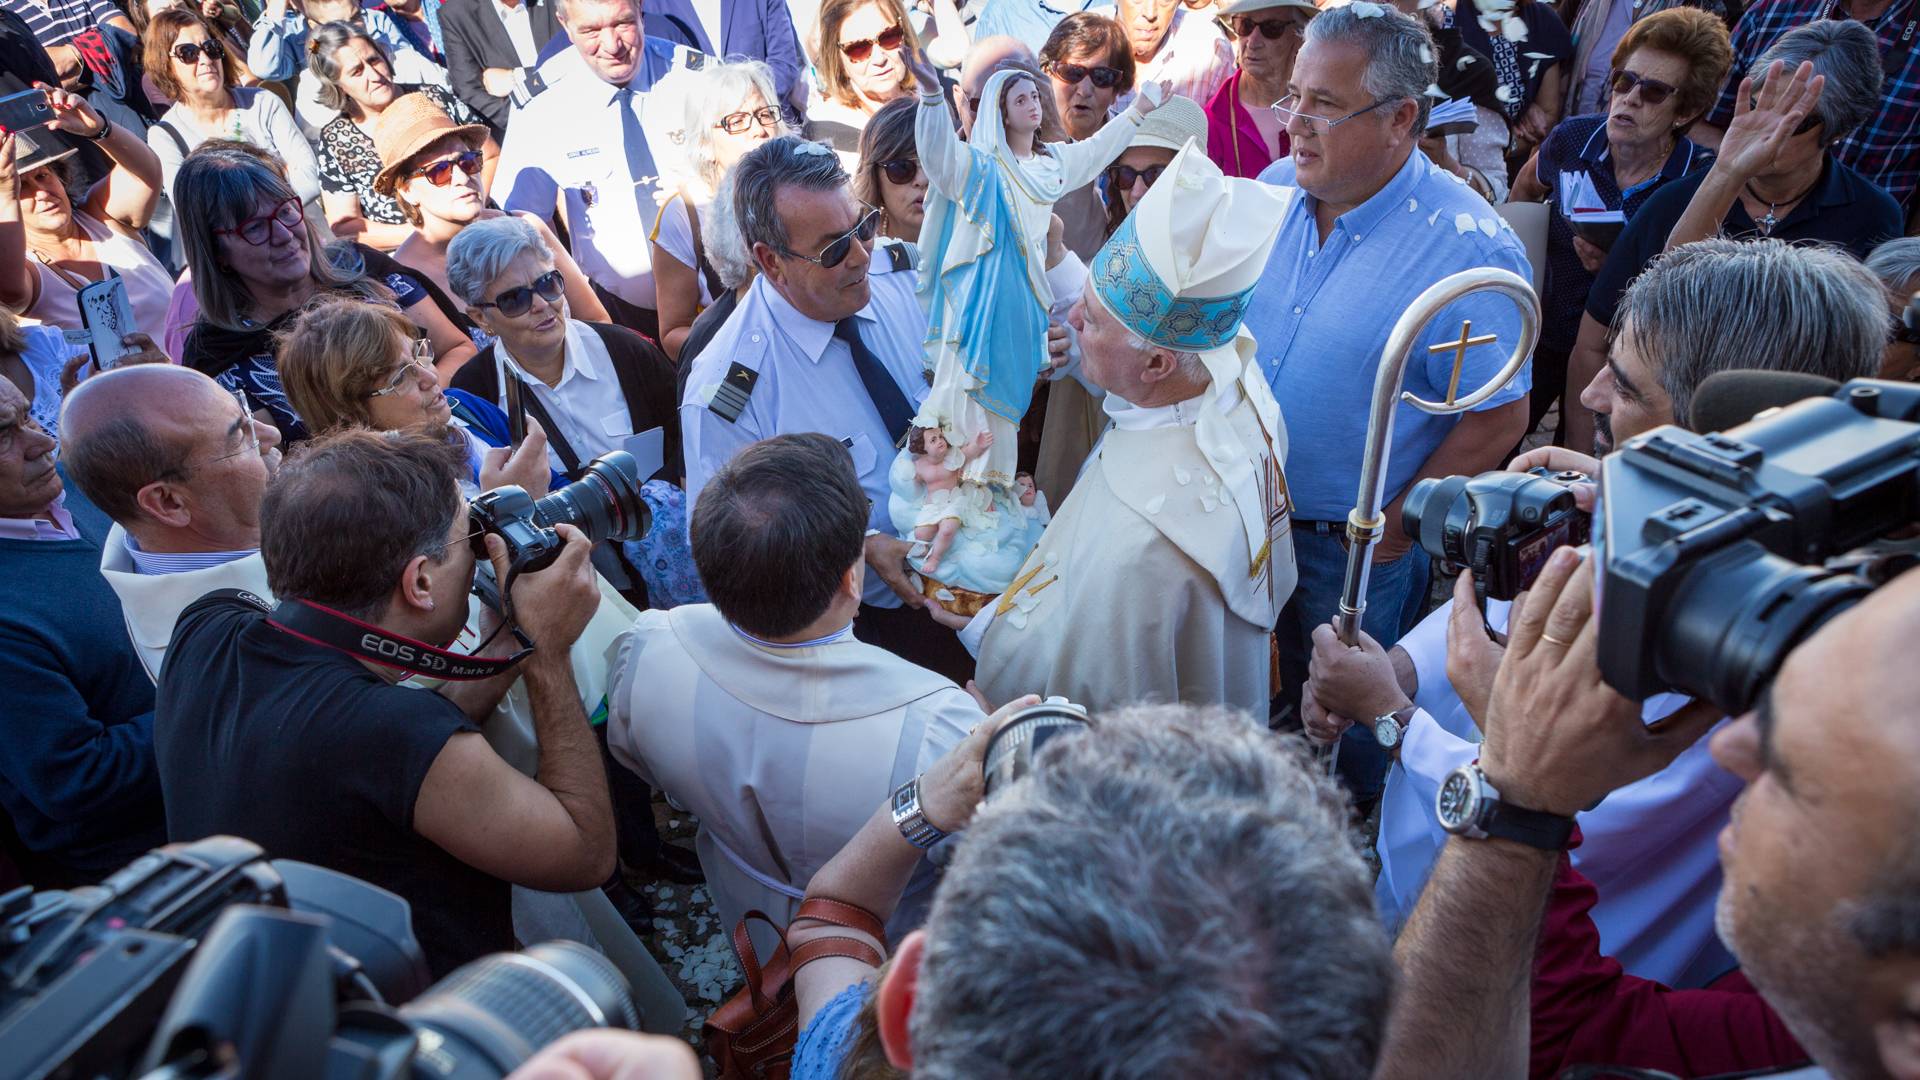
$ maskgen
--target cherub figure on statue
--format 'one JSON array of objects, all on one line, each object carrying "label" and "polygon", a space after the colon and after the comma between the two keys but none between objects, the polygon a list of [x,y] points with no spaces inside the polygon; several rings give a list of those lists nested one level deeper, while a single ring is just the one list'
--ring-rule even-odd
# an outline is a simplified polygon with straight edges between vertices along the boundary
[{"label": "cherub figure on statue", "polygon": [[1051,517],[1045,494],[1039,491],[1031,472],[1021,471],[1016,474],[1014,492],[1017,501],[1024,515],[1043,526],[1049,522]]},{"label": "cherub figure on statue", "polygon": [[916,121],[916,150],[929,183],[920,242],[924,255],[918,293],[928,313],[927,350],[934,381],[915,425],[941,427],[963,446],[987,430],[998,436],[988,452],[965,463],[962,479],[1010,493],[1016,468],[1017,428],[1031,402],[1036,381],[1050,365],[1047,346],[1049,311],[1055,299],[1047,278],[1053,204],[1091,181],[1127,147],[1141,119],[1162,101],[1167,89],[1158,83],[1145,86],[1129,107],[1088,140],[1046,143],[1040,136],[1049,88],[1019,69],[994,72],[983,88],[968,141],[957,136],[933,71],[922,54],[910,58],[922,89]]},{"label": "cherub figure on statue", "polygon": [[933,575],[952,544],[956,533],[963,527],[983,524],[981,515],[994,513],[991,493],[961,478],[965,464],[984,455],[995,441],[992,431],[982,431],[963,447],[953,447],[939,426],[912,428],[907,449],[914,457],[914,475],[924,492],[914,527],[914,538],[929,545],[919,565],[922,572]]}]

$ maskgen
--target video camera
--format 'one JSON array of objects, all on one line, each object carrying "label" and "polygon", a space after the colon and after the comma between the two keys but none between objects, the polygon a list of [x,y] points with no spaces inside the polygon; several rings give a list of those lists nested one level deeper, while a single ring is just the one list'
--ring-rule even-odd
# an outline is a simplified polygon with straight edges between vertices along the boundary
[{"label": "video camera", "polygon": [[0,896],[0,1060],[10,1078],[227,1076],[303,1080],[308,1078],[501,1077],[560,1035],[595,1026],[637,1027],[638,1017],[626,981],[606,958],[576,943],[555,942],[480,958],[430,986],[404,899],[357,879],[292,860],[267,861],[259,847],[238,838],[220,836],[156,849],[94,887],[38,892],[22,887]]},{"label": "video camera", "polygon": [[[1600,671],[1607,684],[1636,701],[1670,689],[1713,702],[1732,716],[1750,708],[1792,648],[1882,583],[1889,567],[1882,561],[1838,558],[1920,521],[1920,385],[1857,378],[1828,397],[1804,399],[1722,432],[1698,434],[1670,425],[1634,437],[1601,463],[1599,518],[1593,522]],[[1539,478],[1504,480],[1489,474],[1464,485],[1447,480],[1410,494],[1402,517],[1409,532],[1431,555],[1452,561],[1464,554],[1476,575],[1501,573],[1494,560],[1514,551],[1543,555],[1577,533],[1558,512],[1525,514],[1519,493]],[[1474,537],[1470,546],[1451,542],[1453,536]],[[1525,588],[1525,576],[1502,587]]]}]

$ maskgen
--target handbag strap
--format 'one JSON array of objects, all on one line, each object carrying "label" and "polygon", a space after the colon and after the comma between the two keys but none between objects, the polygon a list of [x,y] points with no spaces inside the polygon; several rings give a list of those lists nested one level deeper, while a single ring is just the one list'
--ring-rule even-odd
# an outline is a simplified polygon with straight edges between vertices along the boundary
[{"label": "handbag strap", "polygon": [[829,898],[817,897],[804,900],[797,911],[794,921],[808,919],[862,932],[878,940],[885,940],[884,926],[881,920],[871,912],[859,906]]},{"label": "handbag strap", "polygon": [[789,971],[790,978],[797,975],[801,969],[814,961],[831,957],[844,957],[857,960],[870,967],[879,967],[884,961],[884,956],[872,946],[857,939],[841,936],[827,936],[809,940],[793,951]]},{"label": "handbag strap", "polygon": [[788,951],[784,930],[764,913],[756,909],[747,912],[736,926],[732,935],[732,945],[743,972],[756,1015],[767,1013],[775,1005],[762,986],[762,970],[749,934],[748,924],[755,919],[774,929],[779,942],[769,962],[781,968],[780,960]]}]

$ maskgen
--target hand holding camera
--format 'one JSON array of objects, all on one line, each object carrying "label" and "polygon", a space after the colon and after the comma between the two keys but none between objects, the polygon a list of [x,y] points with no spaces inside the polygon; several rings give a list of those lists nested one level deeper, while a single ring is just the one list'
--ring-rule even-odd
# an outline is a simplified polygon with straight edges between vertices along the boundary
[{"label": "hand holding camera", "polygon": [[486,451],[480,471],[480,487],[487,491],[506,486],[518,487],[537,499],[548,492],[551,482],[547,452],[548,443],[544,430],[535,418],[527,417],[526,438],[516,447],[496,447]]},{"label": "hand holding camera", "polygon": [[929,823],[944,832],[951,833],[964,828],[971,820],[986,791],[985,757],[990,743],[1003,724],[1020,711],[1040,703],[1039,695],[1026,695],[1008,703],[972,729],[968,736],[932,765],[922,776],[920,792],[924,813]]},{"label": "hand holding camera", "polygon": [[1591,807],[1614,790],[1664,768],[1717,720],[1720,711],[1704,703],[1694,703],[1655,725],[1642,724],[1640,706],[1603,682],[1598,665],[1599,624],[1593,613],[1594,562],[1579,548],[1563,547],[1553,552],[1532,588],[1515,604],[1507,651],[1499,667],[1483,723],[1480,768],[1506,804],[1567,817]]},{"label": "hand holding camera", "polygon": [[1446,670],[1449,682],[1476,724],[1484,729],[1487,710],[1496,677],[1505,653],[1505,641],[1491,638],[1477,602],[1472,569],[1462,570],[1455,583],[1447,633]]},{"label": "hand holding camera", "polygon": [[[590,559],[592,544],[581,530],[566,523],[554,527],[562,545],[557,559],[537,573],[525,573],[514,578],[511,587],[511,610],[520,629],[534,640],[539,650],[535,657],[557,658],[565,663],[568,650],[581,634],[597,608],[599,597],[596,575]],[[488,556],[494,565],[497,581],[508,581],[509,553],[507,544],[495,533],[484,537]]]}]

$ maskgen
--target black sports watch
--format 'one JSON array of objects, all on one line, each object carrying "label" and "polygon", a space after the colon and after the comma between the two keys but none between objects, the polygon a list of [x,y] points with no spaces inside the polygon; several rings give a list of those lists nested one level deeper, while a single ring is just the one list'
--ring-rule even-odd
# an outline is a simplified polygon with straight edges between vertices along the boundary
[{"label": "black sports watch", "polygon": [[1469,763],[1454,770],[1441,785],[1436,797],[1436,813],[1442,827],[1449,833],[1471,839],[1502,838],[1547,851],[1562,851],[1568,846],[1575,822],[1572,817],[1526,809],[1502,802],[1476,763]]}]

